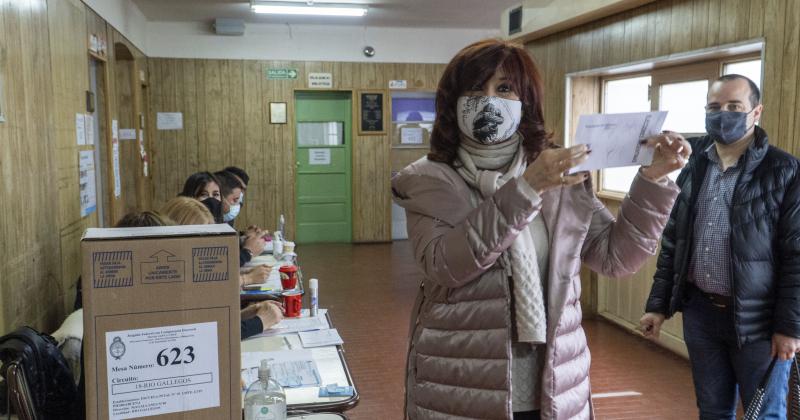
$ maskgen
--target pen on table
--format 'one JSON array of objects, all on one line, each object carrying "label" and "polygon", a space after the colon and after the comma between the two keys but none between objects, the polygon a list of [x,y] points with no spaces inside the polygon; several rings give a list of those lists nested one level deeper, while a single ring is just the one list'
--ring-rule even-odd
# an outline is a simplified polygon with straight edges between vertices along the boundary
[{"label": "pen on table", "polygon": [[289,341],[286,337],[287,336],[283,336],[283,339],[285,343],[290,350],[292,349],[292,347]]}]

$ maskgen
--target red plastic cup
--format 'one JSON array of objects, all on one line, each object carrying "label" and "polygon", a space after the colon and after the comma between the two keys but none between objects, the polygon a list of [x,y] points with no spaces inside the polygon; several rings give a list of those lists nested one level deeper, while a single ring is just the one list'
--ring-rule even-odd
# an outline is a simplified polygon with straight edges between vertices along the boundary
[{"label": "red plastic cup", "polygon": [[302,294],[298,291],[293,292],[289,292],[283,293],[284,317],[298,317],[301,315],[302,305]]},{"label": "red plastic cup", "polygon": [[295,265],[291,265],[289,266],[283,266],[279,268],[279,272],[281,280],[281,283],[283,290],[291,290],[297,288],[298,278],[297,273],[298,269]]}]

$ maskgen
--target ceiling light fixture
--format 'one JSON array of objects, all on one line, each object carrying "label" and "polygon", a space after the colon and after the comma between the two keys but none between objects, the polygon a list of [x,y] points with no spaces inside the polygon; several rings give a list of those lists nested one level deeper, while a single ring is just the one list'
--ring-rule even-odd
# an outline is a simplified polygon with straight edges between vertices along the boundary
[{"label": "ceiling light fixture", "polygon": [[251,0],[251,8],[255,13],[266,14],[299,15],[326,16],[362,17],[366,14],[368,9],[366,7],[349,4],[328,4],[330,3],[316,4],[309,2],[306,4],[301,3],[281,2]]}]

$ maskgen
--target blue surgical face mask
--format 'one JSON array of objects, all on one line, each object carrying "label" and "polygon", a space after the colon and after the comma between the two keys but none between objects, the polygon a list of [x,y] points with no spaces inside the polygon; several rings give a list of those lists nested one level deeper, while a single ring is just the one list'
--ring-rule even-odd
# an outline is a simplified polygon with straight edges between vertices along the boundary
[{"label": "blue surgical face mask", "polygon": [[722,111],[707,113],[705,124],[707,133],[716,141],[725,145],[730,145],[743,138],[749,129],[747,125],[747,117],[753,110],[749,112],[744,112]]},{"label": "blue surgical face mask", "polygon": [[229,211],[223,215],[223,221],[226,222],[230,222],[234,220],[238,215],[240,211],[240,204],[237,203],[229,206]]}]

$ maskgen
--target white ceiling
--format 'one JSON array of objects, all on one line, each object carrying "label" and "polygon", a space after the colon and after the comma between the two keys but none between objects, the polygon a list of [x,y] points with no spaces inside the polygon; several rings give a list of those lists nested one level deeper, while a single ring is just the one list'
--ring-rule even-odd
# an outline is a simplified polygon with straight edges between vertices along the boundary
[{"label": "white ceiling", "polygon": [[[494,29],[500,29],[500,16],[505,9],[521,2],[520,0],[331,0],[327,2],[342,2],[366,4],[370,9],[364,18],[328,17],[313,17],[258,15],[250,11],[249,0],[133,0],[149,21],[211,22],[216,18],[233,18],[242,19],[249,23],[277,23],[343,25],[379,27],[402,27]],[[326,0],[317,0],[316,3],[322,3]]]}]

